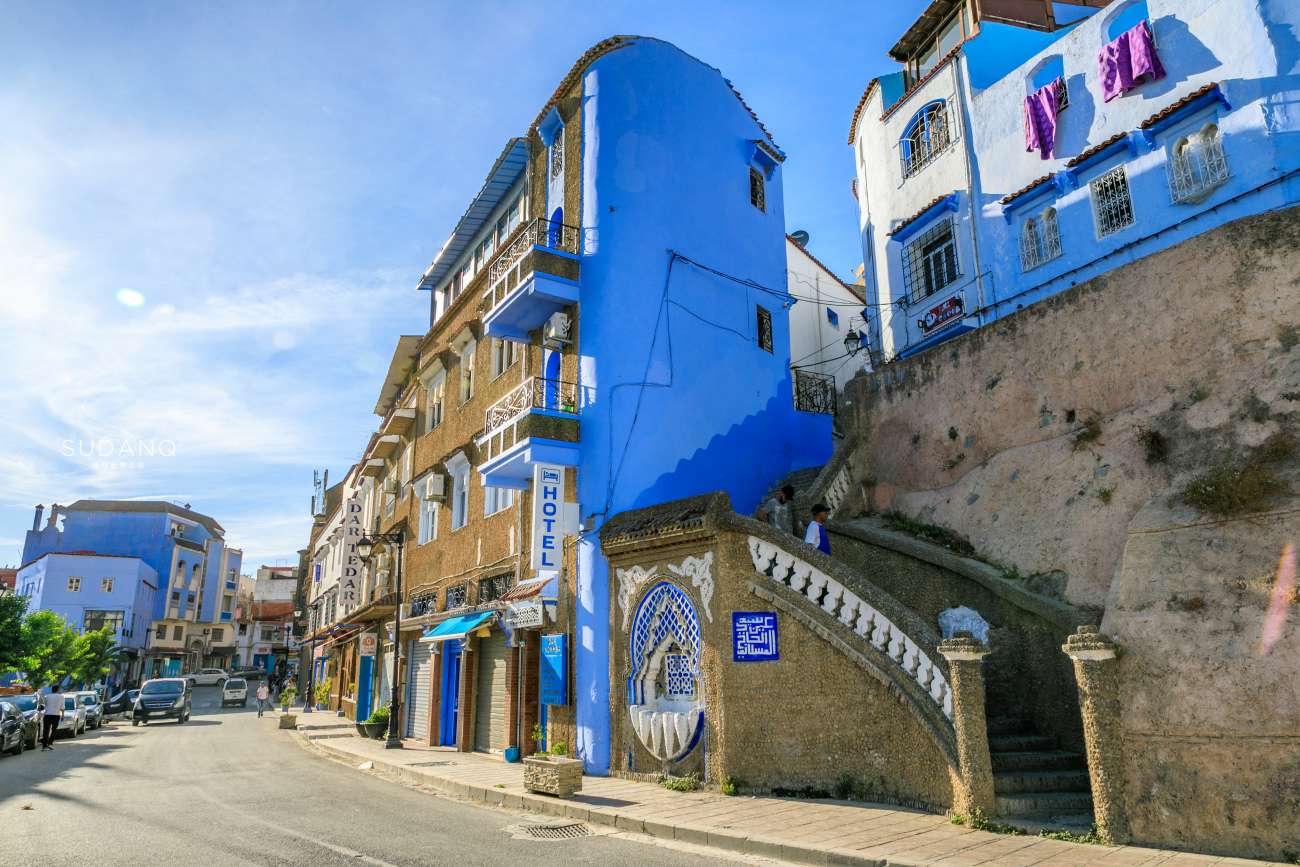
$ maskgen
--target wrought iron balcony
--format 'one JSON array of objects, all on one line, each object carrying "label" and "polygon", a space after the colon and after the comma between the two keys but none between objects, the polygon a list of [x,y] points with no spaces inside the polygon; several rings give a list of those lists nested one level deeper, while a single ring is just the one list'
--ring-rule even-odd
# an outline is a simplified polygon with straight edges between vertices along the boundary
[{"label": "wrought iron balcony", "polygon": [[489,436],[523,412],[534,409],[544,409],[576,416],[579,386],[575,383],[547,379],[540,377],[531,377],[486,410],[484,436]]},{"label": "wrought iron balcony", "polygon": [[576,466],[579,437],[579,413],[582,402],[582,389],[578,384],[534,376],[515,388],[486,411],[484,430],[478,441],[483,458],[479,468],[484,484],[516,488],[526,487],[526,481],[532,477],[532,465],[538,462]]},{"label": "wrought iron balcony", "polygon": [[580,230],[575,227],[540,218],[527,225],[489,262],[487,287],[483,295],[484,327],[487,336],[527,342],[529,331],[537,329],[554,313],[578,300]]},{"label": "wrought iron balcony", "polygon": [[835,381],[833,376],[802,370],[794,370],[794,405],[796,410],[834,415],[837,411],[837,395]]}]

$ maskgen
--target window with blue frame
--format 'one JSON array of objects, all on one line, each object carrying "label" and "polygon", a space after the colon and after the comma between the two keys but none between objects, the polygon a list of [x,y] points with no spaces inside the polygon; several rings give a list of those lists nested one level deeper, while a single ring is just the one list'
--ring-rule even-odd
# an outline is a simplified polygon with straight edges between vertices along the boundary
[{"label": "window with blue frame", "polygon": [[826,310],[827,319],[830,325],[836,328],[839,328],[839,318],[837,313],[831,307],[827,307]]},{"label": "window with blue frame", "polygon": [[942,100],[935,100],[921,108],[913,117],[907,126],[899,144],[903,177],[908,178],[918,173],[941,153],[947,149],[952,142],[948,112],[946,102]]}]

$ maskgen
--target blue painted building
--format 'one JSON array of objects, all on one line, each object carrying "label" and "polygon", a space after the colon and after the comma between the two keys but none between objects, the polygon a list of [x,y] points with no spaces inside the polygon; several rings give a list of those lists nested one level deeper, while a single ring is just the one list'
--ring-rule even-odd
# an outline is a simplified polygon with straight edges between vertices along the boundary
[{"label": "blue painted building", "polygon": [[52,506],[47,526],[40,527],[43,507],[37,507],[33,528],[26,535],[23,554],[24,567],[49,554],[82,553],[107,557],[136,558],[155,573],[157,590],[149,616],[144,675],[177,674],[228,662],[235,644],[234,607],[243,553],[226,545],[223,528],[210,517],[164,501],[81,500],[69,506]]},{"label": "blue painted building", "polygon": [[100,555],[80,553],[47,553],[26,564],[18,571],[16,592],[30,599],[28,611],[47,610],[62,616],[71,627],[87,632],[110,628],[116,641],[132,659],[123,675],[132,679],[138,676],[152,621],[158,585],[157,571],[137,557]]},{"label": "blue painted building", "polygon": [[[411,349],[397,351],[385,388],[401,379],[405,363],[424,387],[419,406],[400,387],[375,410],[386,418],[361,463],[361,472],[401,479],[391,496],[400,501],[408,478],[423,492],[428,469],[439,482],[420,495],[419,544],[465,527],[475,470],[488,503],[511,502],[510,491],[530,491],[538,464],[567,470],[566,499],[577,503],[577,520],[567,528],[563,568],[574,589],[573,706],[577,749],[590,773],[605,774],[610,766],[609,650],[610,574],[597,535],[607,515],[718,489],[728,493],[739,510],[751,511],[774,482],[792,471],[824,463],[831,450],[831,415],[796,410],[790,361],[789,308],[782,182],[784,153],[720,72],[660,40],[617,36],[588,51],[561,82],[525,137],[509,142],[477,196],[419,283],[432,294],[430,333]],[[472,406],[475,344],[491,341],[494,378],[522,351],[525,379],[476,420],[477,437],[471,448],[417,447],[414,469],[382,459],[386,431],[406,405],[418,419],[414,441],[453,417],[442,405],[459,391],[458,405]],[[441,579],[412,561],[407,581],[431,588]],[[459,326],[469,292],[482,317]],[[390,508],[381,483],[371,515]],[[485,560],[488,539],[481,540],[477,558]]]},{"label": "blue painted building", "polygon": [[868,294],[878,306],[869,309],[872,347],[888,357],[909,355],[990,322],[1087,279],[1241,217],[1300,202],[1300,118],[1296,118],[1299,7],[1283,0],[1092,0],[1081,2],[976,3],[971,0],[935,0],[889,53],[904,68],[870,82],[858,106],[850,129]]}]

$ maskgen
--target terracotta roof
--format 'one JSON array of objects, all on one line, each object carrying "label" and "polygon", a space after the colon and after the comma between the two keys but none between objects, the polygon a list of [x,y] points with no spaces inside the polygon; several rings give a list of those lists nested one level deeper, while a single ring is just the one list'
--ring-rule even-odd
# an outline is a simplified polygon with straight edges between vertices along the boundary
[{"label": "terracotta roof", "polygon": [[960,53],[965,42],[956,46],[937,62],[934,68],[919,80],[892,105],[885,110],[880,119],[883,121],[905,102],[932,77]]},{"label": "terracotta roof", "polygon": [[851,146],[855,143],[857,127],[862,112],[872,92],[877,87],[879,80],[878,76],[869,82],[860,99],[854,111],[849,132],[847,143]]},{"label": "terracotta roof", "polygon": [[1103,142],[1084,151],[1066,163],[1066,168],[1072,168],[1088,159],[1090,157],[1104,150],[1122,139],[1127,135],[1127,131],[1121,131]]},{"label": "terracotta roof", "polygon": [[938,197],[904,220],[897,226],[887,233],[889,237],[893,237],[922,216],[928,211],[948,198],[953,194],[951,192]]},{"label": "terracotta roof", "polygon": [[787,234],[786,238],[798,248],[801,252],[839,283],[842,287],[848,290],[857,298],[861,301],[865,302],[865,296],[859,294],[856,288],[846,283],[836,276],[833,271],[826,266],[809,251]]},{"label": "terracotta roof", "polygon": [[[536,134],[537,129],[564,92],[582,75],[591,64],[604,55],[637,41],[658,42],[671,47],[688,57],[715,71],[721,76],[721,72],[664,40],[647,37],[628,35],[619,35],[605,39],[586,51],[576,62],[559,84],[551,97],[543,107],[529,129],[529,136]],[[727,78],[723,77],[725,83],[758,125],[772,145],[777,146],[770,133]]]},{"label": "terracotta roof", "polygon": [[1153,115],[1139,125],[1139,129],[1148,129],[1175,112],[1198,98],[1207,94],[1219,87],[1218,82],[1212,82],[1190,93],[1161,111]]},{"label": "terracotta roof", "polygon": [[859,200],[858,189],[858,180],[856,177],[851,180],[851,191],[853,196],[855,200]]},{"label": "terracotta roof", "polygon": [[1005,205],[1022,195],[1051,180],[1055,175],[1050,173],[1031,182],[1023,188],[1004,197],[1000,200],[1000,204]]}]

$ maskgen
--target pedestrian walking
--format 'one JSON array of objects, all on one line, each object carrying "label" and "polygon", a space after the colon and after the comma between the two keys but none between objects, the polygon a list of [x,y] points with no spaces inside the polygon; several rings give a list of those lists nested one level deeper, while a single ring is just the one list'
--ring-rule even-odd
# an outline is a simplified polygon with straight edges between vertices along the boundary
[{"label": "pedestrian walking", "polygon": [[808,526],[804,541],[815,546],[824,553],[828,555],[831,553],[828,536],[824,526],[824,522],[828,516],[829,510],[825,504],[819,503],[811,508],[813,520]]},{"label": "pedestrian walking", "polygon": [[794,534],[792,508],[795,491],[793,486],[785,485],[777,495],[769,498],[759,509],[757,515],[758,519],[778,528],[789,534]]},{"label": "pedestrian walking", "polygon": [[263,716],[263,711],[271,709],[269,701],[270,693],[266,681],[261,681],[255,695],[257,703],[259,718]]},{"label": "pedestrian walking", "polygon": [[45,710],[42,723],[42,751],[52,749],[52,742],[64,712],[65,696],[57,686],[52,688],[52,692],[45,696]]}]

